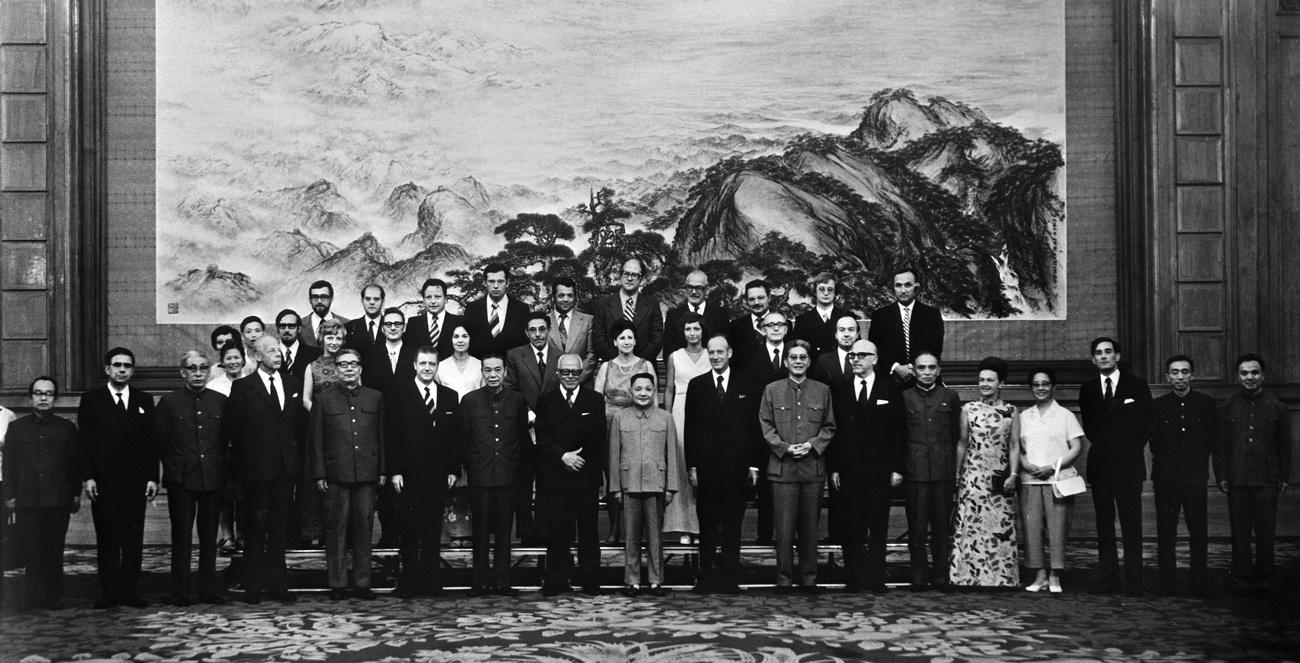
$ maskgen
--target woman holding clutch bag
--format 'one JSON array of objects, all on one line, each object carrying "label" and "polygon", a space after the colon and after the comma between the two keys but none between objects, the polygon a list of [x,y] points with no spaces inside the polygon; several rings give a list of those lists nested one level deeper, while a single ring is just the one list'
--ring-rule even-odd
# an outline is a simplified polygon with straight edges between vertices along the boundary
[{"label": "woman holding clutch bag", "polygon": [[[1078,475],[1072,466],[1081,451],[1084,432],[1074,414],[1057,403],[1054,398],[1055,373],[1051,368],[1041,367],[1030,371],[1030,385],[1035,404],[1020,413],[1021,483],[1021,505],[1025,528],[1027,567],[1038,570],[1036,580],[1025,589],[1035,593],[1047,587],[1051,593],[1061,593],[1060,575],[1065,566],[1065,543],[1074,497],[1056,497],[1053,490],[1056,480]],[[1045,522],[1050,546],[1050,573],[1044,561],[1043,536]]]},{"label": "woman holding clutch bag", "polygon": [[995,356],[980,361],[978,376],[980,400],[965,404],[960,422],[957,459],[957,504],[950,564],[950,582],[955,586],[1014,587],[1020,585],[1014,492],[1018,481],[1019,459],[1019,420],[1014,406],[1003,402],[999,392],[1007,377],[1007,362]]}]

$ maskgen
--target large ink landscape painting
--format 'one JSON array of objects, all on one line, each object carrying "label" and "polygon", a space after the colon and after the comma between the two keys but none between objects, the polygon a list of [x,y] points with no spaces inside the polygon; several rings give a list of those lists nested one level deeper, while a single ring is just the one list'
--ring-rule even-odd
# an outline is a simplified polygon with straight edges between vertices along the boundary
[{"label": "large ink landscape painting", "polygon": [[463,301],[482,290],[475,268],[494,259],[511,265],[517,295],[542,306],[548,280],[561,273],[578,277],[585,297],[597,295],[626,254],[646,259],[655,296],[675,302],[682,272],[698,265],[710,273],[714,297],[728,302],[745,279],[763,275],[785,291],[788,306],[806,306],[806,279],[821,269],[839,273],[846,304],[862,313],[887,300],[892,269],[907,263],[922,273],[922,297],[941,306],[948,318],[1060,319],[1066,317],[1064,0],[974,0],[958,3],[897,0],[157,0],[157,316],[160,323],[217,323],[291,307],[306,312],[306,286],[319,278],[333,282],[340,314],[359,314],[358,289],[373,281],[387,287],[389,304],[413,303],[425,277],[444,277]]}]

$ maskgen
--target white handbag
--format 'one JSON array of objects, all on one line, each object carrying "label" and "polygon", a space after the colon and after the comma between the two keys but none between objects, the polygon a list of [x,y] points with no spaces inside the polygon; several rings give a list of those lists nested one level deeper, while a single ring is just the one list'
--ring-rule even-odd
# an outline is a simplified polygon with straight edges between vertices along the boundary
[{"label": "white handbag", "polygon": [[1061,458],[1058,458],[1054,469],[1053,490],[1055,497],[1062,498],[1073,496],[1086,492],[1087,488],[1085,480],[1081,477],[1076,469],[1071,466],[1061,470]]}]

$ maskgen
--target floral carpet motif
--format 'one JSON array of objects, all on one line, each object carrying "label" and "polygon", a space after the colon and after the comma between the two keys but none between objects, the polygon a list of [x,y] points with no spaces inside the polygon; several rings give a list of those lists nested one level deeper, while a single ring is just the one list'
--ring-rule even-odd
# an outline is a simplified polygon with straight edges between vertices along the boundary
[{"label": "floral carpet motif", "polygon": [[[252,607],[237,601],[221,606],[95,610],[78,597],[63,611],[4,612],[0,617],[0,661],[54,661],[128,659],[140,661],[339,661],[350,662],[533,661],[575,663],[700,661],[808,663],[827,661],[1300,661],[1300,596],[1294,543],[1278,549],[1284,565],[1277,597],[1241,597],[1217,590],[1211,599],[1095,596],[1084,593],[1085,572],[1067,576],[1067,594],[1035,596],[1022,591],[937,593],[894,590],[884,595],[850,594],[832,588],[816,596],[780,596],[768,589],[748,590],[738,597],[676,593],[665,599],[570,595],[550,599],[528,590],[516,598],[469,598],[461,591],[444,598],[403,601],[384,594],[376,601],[330,602],[320,593],[303,593],[296,604],[263,603]],[[78,560],[75,579],[84,585],[93,579],[93,564],[84,569]]]}]

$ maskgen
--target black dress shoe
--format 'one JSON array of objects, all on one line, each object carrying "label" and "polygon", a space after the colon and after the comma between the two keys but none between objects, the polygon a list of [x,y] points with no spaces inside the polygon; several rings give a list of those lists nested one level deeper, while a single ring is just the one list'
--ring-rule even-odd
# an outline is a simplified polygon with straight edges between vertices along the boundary
[{"label": "black dress shoe", "polygon": [[819,593],[820,588],[815,585],[801,585],[798,587],[798,591],[803,594],[811,595],[815,595]]},{"label": "black dress shoe", "polygon": [[487,595],[491,590],[491,588],[485,587],[472,587],[467,594],[471,597],[481,597]]},{"label": "black dress shoe", "polygon": [[889,588],[885,583],[881,582],[877,582],[873,583],[868,583],[865,588],[869,591],[875,593],[884,593],[888,592]]},{"label": "black dress shoe", "polygon": [[225,604],[227,601],[224,596],[217,594],[208,594],[206,595],[201,595],[199,599],[202,603],[218,605]]},{"label": "black dress shoe", "polygon": [[793,590],[792,586],[786,585],[780,585],[775,588],[776,594],[781,595],[786,595],[790,594]]},{"label": "black dress shoe", "polygon": [[741,594],[741,589],[739,585],[734,583],[721,585],[719,591],[724,594],[734,596]]},{"label": "black dress shoe", "polygon": [[286,589],[278,589],[267,592],[268,597],[277,601],[287,603],[291,603],[296,602],[297,598]]},{"label": "black dress shoe", "polygon": [[541,591],[542,596],[547,597],[552,597],[557,596],[567,591],[571,591],[571,587],[555,585],[553,586],[544,586]]},{"label": "black dress shoe", "polygon": [[439,587],[433,587],[422,592],[421,594],[425,596],[432,597],[441,597],[445,596],[445,592],[443,588]]},{"label": "black dress shoe", "polygon": [[700,595],[705,595],[710,593],[713,591],[711,587],[704,583],[698,583],[691,588],[690,593]]},{"label": "black dress shoe", "polygon": [[1118,593],[1120,589],[1119,583],[1117,581],[1104,579],[1097,582],[1091,590],[1091,593],[1097,595],[1112,595]]},{"label": "black dress shoe", "polygon": [[181,595],[173,597],[171,604],[176,607],[187,607],[191,606],[191,601],[188,596]]},{"label": "black dress shoe", "polygon": [[601,594],[601,589],[599,585],[585,585],[582,589],[583,593],[590,596],[597,596]]},{"label": "black dress shoe", "polygon": [[370,587],[362,587],[356,589],[354,595],[357,599],[369,601],[372,600],[376,600],[378,597]]},{"label": "black dress shoe", "polygon": [[147,603],[137,595],[133,595],[122,598],[119,604],[129,607],[138,609],[147,607]]},{"label": "black dress shoe", "polygon": [[113,598],[106,596],[101,596],[93,605],[93,609],[106,609],[112,607],[117,604]]},{"label": "black dress shoe", "polygon": [[640,591],[638,587],[630,585],[626,585],[622,588],[621,593],[623,596],[631,598],[639,595]]},{"label": "black dress shoe", "polygon": [[416,597],[420,594],[415,589],[404,586],[399,586],[394,591],[392,595],[400,599],[411,599]]},{"label": "black dress shoe", "polygon": [[652,596],[657,597],[665,597],[669,595],[669,591],[660,585],[654,585],[650,587],[650,588],[648,593]]},{"label": "black dress shoe", "polygon": [[331,588],[328,595],[328,599],[332,601],[338,601],[345,600],[348,598],[348,594],[343,588]]},{"label": "black dress shoe", "polygon": [[260,592],[256,590],[244,591],[243,598],[244,602],[251,604],[259,604],[261,600]]},{"label": "black dress shoe", "polygon": [[1126,588],[1126,595],[1129,597],[1141,597],[1143,594],[1143,590],[1142,586],[1138,585],[1132,585]]},{"label": "black dress shoe", "polygon": [[513,597],[518,596],[519,592],[520,591],[512,587],[501,587],[496,589],[494,593],[497,595],[505,597]]}]

